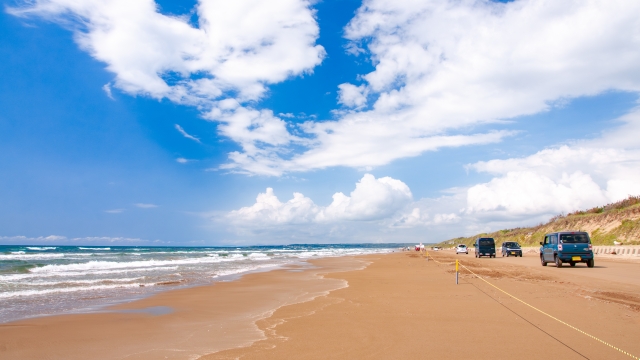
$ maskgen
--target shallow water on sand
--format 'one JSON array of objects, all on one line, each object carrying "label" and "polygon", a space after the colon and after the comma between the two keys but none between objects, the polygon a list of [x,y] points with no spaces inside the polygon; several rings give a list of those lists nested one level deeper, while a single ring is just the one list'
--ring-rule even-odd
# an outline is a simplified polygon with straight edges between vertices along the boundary
[{"label": "shallow water on sand", "polygon": [[92,311],[121,301],[147,296],[156,292],[181,287],[207,284],[216,281],[227,280],[248,272],[265,271],[313,258],[390,252],[399,244],[368,244],[338,245],[307,245],[265,246],[234,248],[224,247],[132,247],[112,246],[108,247],[48,246],[0,246],[0,323],[32,317],[65,313]]}]

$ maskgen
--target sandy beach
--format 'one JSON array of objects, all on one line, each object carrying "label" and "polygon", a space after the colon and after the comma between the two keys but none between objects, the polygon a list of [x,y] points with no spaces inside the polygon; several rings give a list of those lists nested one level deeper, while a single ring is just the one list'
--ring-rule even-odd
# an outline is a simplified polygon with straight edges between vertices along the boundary
[{"label": "sandy beach", "polygon": [[[629,357],[516,301],[469,274],[461,273],[459,286],[455,284],[453,266],[430,261],[414,252],[398,252],[385,255],[327,258],[310,261],[312,267],[293,266],[269,272],[249,274],[236,281],[171,291],[112,308],[108,312],[45,317],[0,324],[0,359],[223,359],[430,358],[519,358],[530,359],[551,356],[566,358],[612,359]],[[636,356],[640,353],[637,337],[640,327],[640,264],[598,259],[595,268],[539,266],[536,254],[527,254],[522,258],[474,259],[472,255],[455,255],[449,252],[436,252],[434,258],[444,263],[457,259],[493,284],[544,311],[596,337]]]}]

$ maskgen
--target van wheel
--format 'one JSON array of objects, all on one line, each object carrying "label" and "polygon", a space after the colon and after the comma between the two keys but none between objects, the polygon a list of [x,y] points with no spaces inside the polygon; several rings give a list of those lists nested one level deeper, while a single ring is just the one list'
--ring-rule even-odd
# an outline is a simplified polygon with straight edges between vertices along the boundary
[{"label": "van wheel", "polygon": [[570,262],[570,266],[573,267],[577,266],[576,265],[576,263],[574,262]]},{"label": "van wheel", "polygon": [[594,266],[594,259],[591,259],[587,261],[587,265],[589,268],[593,268]]},{"label": "van wheel", "polygon": [[555,264],[557,268],[558,268],[562,267],[562,263],[563,264],[561,259],[556,255],[555,258]]},{"label": "van wheel", "polygon": [[542,267],[543,266],[547,266],[547,264],[544,260],[543,255],[540,255],[540,259]]}]

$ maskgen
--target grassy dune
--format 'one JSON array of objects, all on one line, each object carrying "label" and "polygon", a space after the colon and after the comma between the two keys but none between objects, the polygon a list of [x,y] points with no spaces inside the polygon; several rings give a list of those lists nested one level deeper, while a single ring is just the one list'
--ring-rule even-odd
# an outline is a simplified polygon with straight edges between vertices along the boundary
[{"label": "grassy dune", "polygon": [[538,245],[546,233],[568,230],[579,230],[586,231],[590,234],[593,245],[614,245],[614,241],[627,245],[640,245],[640,196],[631,196],[627,199],[600,207],[596,207],[591,209],[553,217],[549,222],[534,227],[507,229],[489,233],[476,234],[470,237],[461,237],[444,241],[436,245],[447,247],[462,243],[473,247],[474,240],[479,237],[494,237],[498,246],[505,241],[516,241],[525,246]]}]

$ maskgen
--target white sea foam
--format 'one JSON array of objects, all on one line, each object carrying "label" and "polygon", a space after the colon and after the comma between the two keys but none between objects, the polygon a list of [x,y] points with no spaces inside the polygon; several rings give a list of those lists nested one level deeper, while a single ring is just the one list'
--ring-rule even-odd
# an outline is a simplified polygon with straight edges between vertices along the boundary
[{"label": "white sea foam", "polygon": [[49,273],[38,273],[16,274],[10,274],[0,275],[0,282],[13,282],[27,279],[60,277],[58,278],[66,277],[78,277],[90,275],[92,276],[116,274],[125,274],[141,272],[152,272],[160,269],[164,271],[177,270],[179,266],[169,266],[171,267],[153,268],[143,268],[131,269],[129,268],[113,270],[92,271],[89,273],[85,271],[70,271],[62,273],[51,272]]},{"label": "white sea foam", "polygon": [[41,260],[50,259],[63,258],[65,254],[49,254],[43,253],[27,254],[24,252],[12,252],[12,254],[6,255],[0,255],[0,260]]},{"label": "white sea foam", "polygon": [[274,264],[273,264],[270,264],[266,265],[260,265],[250,266],[228,270],[217,271],[215,275],[213,275],[213,278],[218,278],[218,277],[234,275],[266,268],[275,268],[279,266]]},{"label": "white sea foam", "polygon": [[54,250],[58,248],[56,247],[26,247],[27,249],[36,251],[49,250]]},{"label": "white sea foam", "polygon": [[152,284],[132,283],[134,284],[126,284],[104,285],[85,286],[77,287],[69,287],[52,289],[34,290],[27,290],[11,292],[0,292],[0,298],[10,298],[42,295],[56,293],[64,293],[84,291],[90,291],[123,288],[138,288],[142,285],[143,286],[155,286]]},{"label": "white sea foam", "polygon": [[269,256],[267,254],[263,253],[251,253],[247,256],[250,257],[251,259],[258,260],[269,260]]},{"label": "white sea foam", "polygon": [[83,280],[71,280],[49,281],[32,281],[27,283],[23,283],[20,285],[35,286],[56,286],[74,284],[78,285],[81,284],[88,284],[111,283],[125,283],[134,281],[138,281],[143,279],[146,277],[135,277],[131,278],[107,278],[103,279]]},{"label": "white sea foam", "polygon": [[201,257],[197,258],[190,258],[174,260],[147,260],[123,262],[109,261],[97,261],[95,260],[87,262],[74,264],[54,265],[49,265],[29,270],[33,273],[51,272],[60,273],[71,271],[86,271],[110,269],[137,268],[142,268],[149,267],[160,268],[164,266],[169,266],[195,264],[208,263],[216,263],[224,261],[228,261],[232,259],[205,257]]},{"label": "white sea foam", "polygon": [[78,247],[78,249],[83,250],[87,250],[104,251],[108,251],[112,249],[108,247],[102,248],[84,247]]}]

